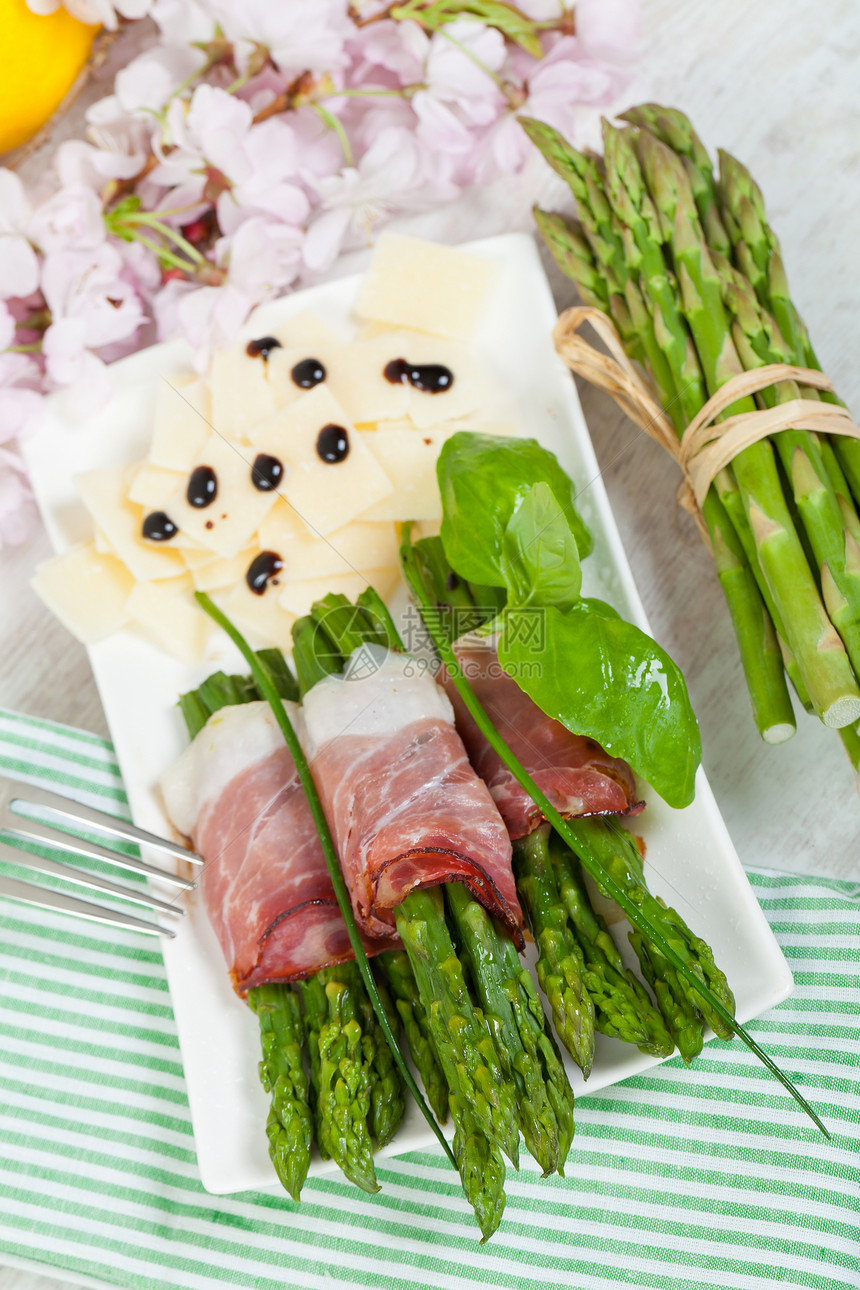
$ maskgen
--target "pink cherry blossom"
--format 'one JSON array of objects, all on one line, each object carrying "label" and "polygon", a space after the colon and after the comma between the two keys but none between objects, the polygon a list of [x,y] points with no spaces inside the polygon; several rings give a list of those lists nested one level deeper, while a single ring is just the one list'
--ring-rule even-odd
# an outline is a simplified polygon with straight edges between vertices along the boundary
[{"label": "pink cherry blossom", "polygon": [[0,447],[0,548],[20,544],[27,540],[36,527],[37,513],[23,463],[18,455],[7,449]]},{"label": "pink cherry blossom", "polygon": [[284,72],[296,75],[306,70],[322,73],[337,70],[346,64],[345,42],[354,29],[348,17],[346,0],[292,0],[288,3],[274,3],[270,0],[243,0],[240,6],[232,0],[210,0],[210,7],[225,35],[235,43],[238,69],[245,72],[247,59],[258,45],[267,49],[276,65]]},{"label": "pink cherry blossom", "polygon": [[14,172],[0,167],[0,299],[29,296],[38,288],[39,274],[38,259],[26,236],[26,230],[30,216],[30,207],[20,179]]},{"label": "pink cherry blossom", "polygon": [[372,74],[377,74],[380,68],[391,74],[396,83],[403,85],[419,84],[423,82],[425,61],[429,53],[430,39],[415,21],[396,22],[387,19],[358,30],[350,42],[349,51],[353,60],[350,79],[353,84],[361,84]]},{"label": "pink cherry blossom", "polygon": [[424,79],[429,93],[443,102],[454,104],[465,120],[476,125],[486,125],[495,119],[504,106],[504,99],[493,78],[503,68],[507,55],[504,39],[498,30],[469,19],[461,19],[447,25],[433,35],[428,52]]},{"label": "pink cherry blossom", "polygon": [[400,126],[384,130],[354,168],[347,168],[338,175],[321,181],[318,186],[322,208],[309,227],[303,250],[305,264],[312,270],[319,271],[330,267],[342,246],[369,243],[376,229],[396,208],[419,208],[426,200],[426,174],[421,150],[414,134]]},{"label": "pink cherry blossom", "polygon": [[578,116],[583,105],[603,107],[612,102],[622,88],[623,78],[618,70],[583,53],[581,44],[575,37],[562,37],[555,42],[551,50],[540,62],[536,62],[520,51],[512,58],[512,68],[525,77],[525,100],[514,109],[509,110],[489,132],[483,146],[482,168],[479,172],[482,178],[496,172],[513,173],[520,169],[533,148],[516,119],[519,114],[531,116],[555,126],[567,137],[576,138]]},{"label": "pink cherry blossom", "polygon": [[59,318],[45,332],[42,348],[49,382],[54,386],[68,387],[70,401],[82,409],[97,410],[109,400],[111,390],[110,381],[104,361],[87,348],[87,327],[84,319],[76,317]]},{"label": "pink cherry blossom", "polygon": [[139,112],[145,110],[156,113],[161,110],[173,94],[205,62],[205,55],[201,50],[187,46],[158,46],[139,55],[117,74],[115,82],[115,95],[122,109],[127,112]]},{"label": "pink cherry blossom", "polygon": [[641,32],[641,12],[637,0],[577,0],[576,11],[576,33],[585,51],[594,57],[627,64],[633,56]]},{"label": "pink cherry blossom", "polygon": [[45,257],[41,278],[42,290],[55,324],[64,319],[74,319],[81,322],[83,329],[83,344],[88,348],[97,348],[126,338],[133,334],[143,319],[141,303],[133,287],[122,278],[123,260],[114,246],[104,244],[90,251],[62,250],[50,253]]},{"label": "pink cherry blossom", "polygon": [[43,253],[67,249],[91,250],[103,243],[106,235],[101,201],[91,189],[83,185],[77,184],[62,188],[35,211],[29,226],[30,236]]},{"label": "pink cherry blossom", "polygon": [[225,234],[232,232],[252,213],[266,212],[290,224],[301,224],[310,210],[307,196],[300,184],[288,182],[296,174],[298,151],[292,127],[285,121],[273,118],[254,126],[252,109],[248,103],[205,83],[195,90],[189,105],[175,99],[167,113],[167,137],[171,150],[161,152],[162,162],[152,176],[153,181],[173,188],[167,202],[171,208],[204,205],[207,190],[214,197],[220,225]]},{"label": "pink cherry blossom", "polygon": [[198,42],[207,43],[213,39],[216,33],[217,23],[210,6],[197,0],[156,0],[150,10],[150,16],[159,28],[165,43],[182,46]]}]

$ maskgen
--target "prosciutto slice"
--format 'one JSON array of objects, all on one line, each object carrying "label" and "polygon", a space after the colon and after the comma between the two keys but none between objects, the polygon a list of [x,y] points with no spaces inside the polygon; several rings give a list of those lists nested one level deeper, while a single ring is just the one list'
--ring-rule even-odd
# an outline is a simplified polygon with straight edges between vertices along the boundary
[{"label": "prosciutto slice", "polygon": [[[215,714],[161,781],[169,818],[207,861],[199,880],[204,905],[223,951],[235,989],[243,996],[255,985],[303,978],[324,967],[353,957],[316,830],[296,768],[268,704],[260,702],[225,708]],[[366,943],[370,954],[399,943],[391,939]],[[296,707],[286,703],[293,724],[299,720]]]},{"label": "prosciutto slice", "polygon": [[[612,814],[638,815],[645,803],[637,800],[635,780],[627,763],[606,753],[594,739],[573,734],[559,722],[549,718],[499,665],[494,647],[485,642],[473,646],[464,641],[455,644],[455,652],[474,691],[504,740],[557,810],[566,817]],[[446,672],[439,677],[454,708],[457,728],[477,772],[487,784],[513,841],[528,834],[545,818],[480,731]]]},{"label": "prosciutto slice", "polygon": [[303,703],[305,748],[337,846],[358,925],[370,935],[389,934],[394,924],[393,909],[413,890],[457,880],[463,882],[491,914],[505,923],[521,947],[523,922],[511,867],[511,845],[505,826],[484,782],[474,772],[454,725],[451,704],[430,676],[409,658],[366,645],[354,655],[344,676],[327,676],[306,695]]}]

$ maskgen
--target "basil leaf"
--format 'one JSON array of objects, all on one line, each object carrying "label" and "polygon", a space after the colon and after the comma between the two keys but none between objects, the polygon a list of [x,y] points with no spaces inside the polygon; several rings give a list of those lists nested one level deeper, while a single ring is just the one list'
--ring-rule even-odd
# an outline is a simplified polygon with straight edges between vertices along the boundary
[{"label": "basil leaf", "polygon": [[546,482],[567,518],[581,559],[592,551],[592,536],[573,505],[573,483],[561,468],[555,456],[532,439],[518,439],[461,431],[445,441],[436,467],[443,507],[442,541],[449,562],[459,575],[470,582],[503,587],[502,556],[505,531],[511,518],[533,485]]},{"label": "basil leaf", "polygon": [[565,613],[554,607],[542,611],[542,641],[536,641],[535,607],[519,615],[515,609],[506,613],[498,650],[500,664],[547,715],[556,719],[574,733],[593,737],[612,755],[625,759],[671,807],[684,807],[693,800],[695,772],[702,755],[699,731],[681,671],[668,655],[636,626],[600,611],[599,604],[592,609],[581,603]]},{"label": "basil leaf", "polygon": [[577,602],[581,588],[582,576],[577,545],[565,515],[555,498],[548,484],[542,482],[533,486],[513,514],[505,530],[500,563],[508,594],[508,603],[513,607],[534,603],[567,609]]}]

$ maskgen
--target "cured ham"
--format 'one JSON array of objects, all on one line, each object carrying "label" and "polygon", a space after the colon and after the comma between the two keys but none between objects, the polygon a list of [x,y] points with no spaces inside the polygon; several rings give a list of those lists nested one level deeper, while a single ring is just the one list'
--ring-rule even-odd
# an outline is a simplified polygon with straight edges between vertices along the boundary
[{"label": "cured ham", "polygon": [[[244,996],[250,988],[269,982],[301,979],[324,967],[353,957],[344,921],[338,907],[320,843],[298,773],[269,706],[261,701],[220,709],[209,721],[161,781],[169,817],[207,862],[198,881],[204,904],[225,956],[236,991]],[[366,943],[367,953],[375,953],[399,943],[391,938]],[[293,725],[300,721],[297,707],[286,703]]]},{"label": "cured ham", "polygon": [[[614,814],[638,815],[645,803],[637,799],[635,779],[627,763],[606,753],[595,740],[571,733],[559,722],[547,717],[499,664],[493,647],[486,642],[469,644],[464,640],[455,645],[455,652],[471,685],[503,739],[561,815],[568,817]],[[527,835],[545,818],[481,733],[446,672],[440,680],[454,708],[457,729],[479,776],[485,781],[513,840]]]},{"label": "cured ham", "polygon": [[363,646],[352,658],[343,676],[327,676],[305,695],[303,706],[305,750],[335,839],[358,925],[371,936],[389,934],[394,924],[394,909],[412,890],[453,881],[461,881],[488,910],[507,925],[518,944],[523,945],[522,918],[511,867],[511,845],[505,826],[485,784],[475,772],[455,728],[451,703],[429,675],[410,659],[375,646]]}]

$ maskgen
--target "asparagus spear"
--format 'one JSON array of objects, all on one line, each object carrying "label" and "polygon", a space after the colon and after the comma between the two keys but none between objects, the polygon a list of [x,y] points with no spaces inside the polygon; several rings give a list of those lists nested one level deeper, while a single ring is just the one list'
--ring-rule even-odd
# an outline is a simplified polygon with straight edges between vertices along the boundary
[{"label": "asparagus spear", "polygon": [[501,1152],[492,1140],[487,1137],[479,1120],[468,1100],[457,1094],[452,1094],[450,1100],[451,1115],[456,1127],[452,1145],[464,1193],[472,1207],[482,1233],[482,1244],[495,1232],[501,1220],[506,1200],[504,1189],[506,1170]]},{"label": "asparagus spear", "polygon": [[634,1044],[650,1055],[665,1057],[673,1051],[674,1043],[659,1012],[655,1009],[644,987],[625,966],[604,919],[593,910],[573,853],[554,835],[550,842],[550,855],[570,924],[581,946],[585,962],[584,983],[595,1005],[595,1026],[599,1032]]},{"label": "asparagus spear", "polygon": [[549,826],[542,826],[514,843],[513,861],[518,893],[530,922],[539,954],[536,968],[539,982],[550,1004],[555,1029],[565,1047],[582,1070],[585,1078],[590,1074],[594,1053],[594,1005],[583,983],[584,959],[579,944],[569,929],[547,849]]},{"label": "asparagus spear", "polygon": [[[500,1151],[487,1137],[468,1102],[460,1097],[450,1097],[450,1108],[455,1127],[453,1149],[464,1193],[474,1212],[482,1233],[482,1243],[488,1239],[498,1227],[505,1205],[505,1164]],[[445,1123],[449,1108],[448,1087],[435,1053],[426,1013],[417,992],[417,987],[407,954],[402,951],[388,951],[375,960],[387,980],[404,1027],[412,1058],[421,1076],[428,1099],[440,1122]]]},{"label": "asparagus spear", "polygon": [[[461,884],[453,883],[445,886],[445,903],[455,926],[462,955],[469,967],[471,980],[487,1022],[496,1037],[496,1043],[507,1077],[513,1081],[517,1093],[519,1125],[528,1149],[546,1176],[564,1165],[571,1139],[573,1126],[573,1095],[559,1058],[554,1054],[552,1042],[544,1044],[544,1018],[538,1002],[539,1023],[530,1006],[538,1001],[522,982],[519,958],[506,933],[497,931],[486,911]],[[512,947],[513,961],[505,952],[505,941]],[[563,1114],[560,1124],[557,1109]]]},{"label": "asparagus spear", "polygon": [[[357,993],[359,1018],[362,1026],[364,1057],[372,1065],[370,1127],[378,1150],[390,1142],[401,1122],[405,1107],[403,1083],[370,1001],[362,987]],[[388,1014],[391,1027],[396,1033],[398,1016],[388,992],[383,983],[377,981],[377,989]]]},{"label": "asparagus spear", "polygon": [[318,1143],[334,1159],[348,1179],[370,1194],[379,1190],[373,1163],[373,1146],[368,1123],[371,1111],[372,1067],[365,1054],[358,996],[361,983],[353,963],[322,969],[302,984],[302,993],[313,1019],[308,1033],[312,1074],[316,1095],[315,1113]]},{"label": "asparagus spear", "polygon": [[448,1108],[448,1087],[433,1047],[426,1012],[417,992],[417,987],[407,954],[403,951],[387,951],[375,960],[386,980],[404,1029],[412,1059],[422,1080],[428,1100],[440,1123],[446,1122]]},{"label": "asparagus spear", "polygon": [[[788,643],[817,712],[828,726],[840,727],[860,719],[860,691],[841,641],[829,621],[785,503],[771,445],[761,440],[736,455],[731,469],[742,493],[761,568],[781,615]],[[710,392],[714,392],[742,368],[731,338],[729,324],[722,303],[719,279],[707,250],[687,177],[676,155],[646,131],[639,134],[643,173],[665,227],[671,227],[671,242],[685,316],[693,335]],[[735,402],[725,415],[755,410],[754,400],[747,398]],[[607,126],[607,138],[613,137]]]},{"label": "asparagus spear", "polygon": [[308,1100],[308,1083],[302,1063],[303,1028],[298,997],[289,985],[267,984],[248,991],[248,1003],[259,1019],[262,1053],[259,1070],[262,1085],[272,1098],[266,1127],[270,1155],[280,1182],[297,1202],[309,1168],[312,1136],[312,1118]]},{"label": "asparagus spear", "polygon": [[463,1099],[470,1105],[487,1137],[518,1167],[518,1131],[515,1092],[511,1082],[505,1078],[492,1035],[480,1011],[472,1004],[444,916],[442,893],[436,887],[425,891],[414,890],[395,910],[396,926],[409,958],[427,1016],[435,1050],[453,1098]]},{"label": "asparagus spear", "polygon": [[[679,914],[649,892],[644,877],[642,859],[634,842],[626,830],[613,820],[576,819],[568,821],[568,833],[576,844],[574,848],[585,868],[594,855],[626,895],[662,932],[671,946],[710,988],[728,1012],[734,1013],[734,999],[724,974],[716,965],[710,947],[691,932]],[[699,1010],[718,1036],[729,1039],[733,1032],[685,977],[677,973],[678,988],[691,1005]],[[647,947],[650,956],[653,947],[649,941]]]}]

